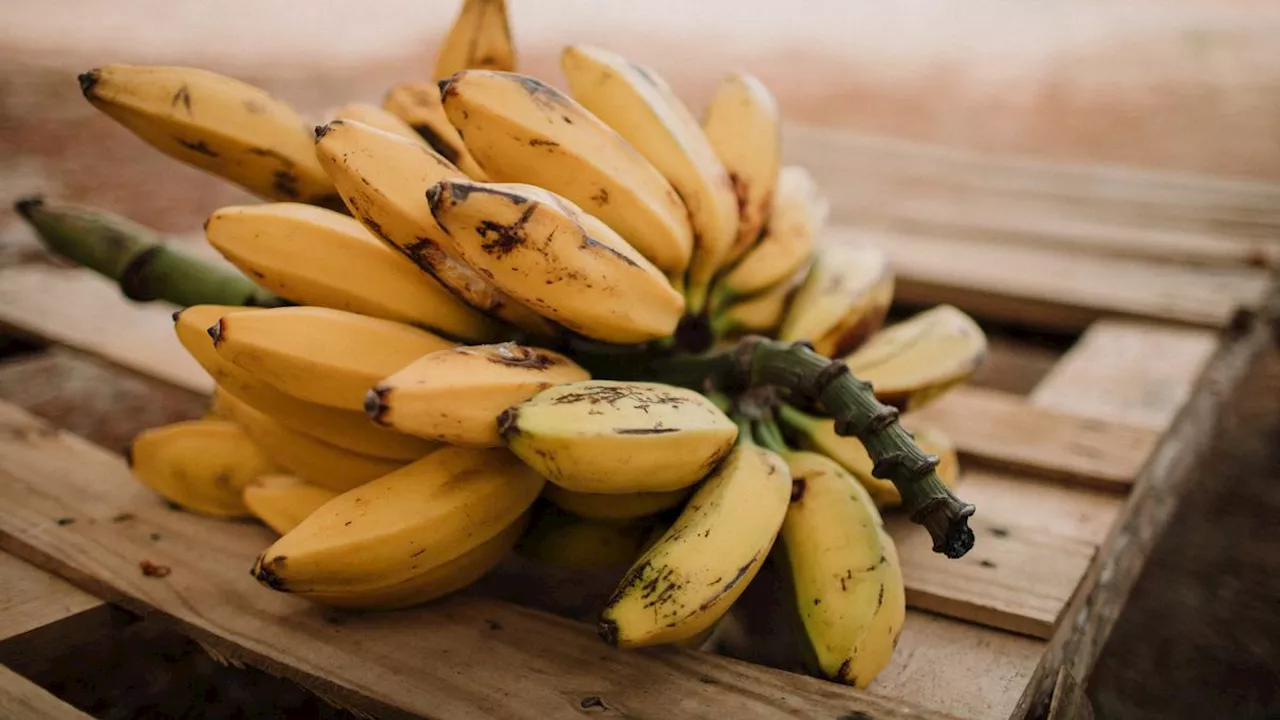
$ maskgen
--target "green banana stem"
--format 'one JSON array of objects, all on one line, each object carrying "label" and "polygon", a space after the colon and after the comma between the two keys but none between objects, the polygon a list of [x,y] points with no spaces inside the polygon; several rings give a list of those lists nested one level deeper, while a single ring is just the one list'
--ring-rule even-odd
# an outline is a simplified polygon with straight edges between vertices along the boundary
[{"label": "green banana stem", "polygon": [[651,370],[663,381],[701,390],[709,380],[723,388],[751,388],[773,386],[782,390],[789,403],[808,405],[835,419],[835,431],[842,436],[856,436],[863,444],[874,463],[873,475],[893,482],[902,497],[904,507],[913,522],[924,526],[930,533],[935,551],[957,559],[973,548],[974,535],[967,522],[975,507],[956,498],[936,474],[937,457],[923,453],[898,421],[898,411],[877,401],[870,384],[855,377],[843,362],[818,355],[807,343],[788,343],[750,335],[728,350],[695,356],[679,356],[656,362]]},{"label": "green banana stem", "polygon": [[767,417],[758,421],[754,425],[754,435],[759,445],[781,455],[791,452],[776,421],[771,417]]},{"label": "green banana stem", "polygon": [[15,203],[15,211],[33,227],[42,243],[51,251],[115,281],[128,299],[143,302],[163,299],[183,307],[201,304],[244,305],[270,307],[289,304],[284,300],[260,288],[241,274],[217,267],[165,245],[157,232],[120,216],[92,208],[70,205],[50,205],[37,196],[22,199]]}]

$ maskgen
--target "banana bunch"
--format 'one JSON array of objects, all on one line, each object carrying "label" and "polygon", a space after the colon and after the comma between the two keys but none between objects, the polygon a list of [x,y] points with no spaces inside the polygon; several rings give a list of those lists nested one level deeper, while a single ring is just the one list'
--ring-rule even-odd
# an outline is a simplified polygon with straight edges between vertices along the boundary
[{"label": "banana bunch", "polygon": [[[599,614],[599,633],[614,646],[703,643],[765,563],[776,563],[790,580],[817,674],[865,687],[887,663],[904,618],[902,569],[879,515],[903,501],[865,447],[796,385],[754,394],[723,380],[735,365],[715,351],[748,334],[801,342],[871,382],[877,400],[909,412],[972,376],[986,350],[982,330],[957,308],[939,307],[882,330],[893,296],[894,274],[880,248],[823,240],[829,205],[812,174],[782,161],[779,105],[761,81],[744,73],[727,75],[699,119],[657,73],[597,47],[569,46],[560,57],[568,92],[518,73],[503,1],[467,0],[439,52],[434,81],[396,85],[380,103],[341,104],[310,125],[282,101],[238,81],[197,69],[106,66],[80,76],[83,91],[94,105],[161,151],[239,184],[267,202],[214,210],[204,228],[209,243],[248,278],[288,304],[246,308],[199,301],[173,314],[177,338],[218,384],[209,418],[147,431],[132,445],[131,466],[142,483],[186,510],[221,517],[255,516],[280,535],[253,563],[253,576],[271,589],[342,608],[387,609],[422,603],[466,587],[491,571],[510,550],[561,569],[617,569],[619,584]],[[948,486],[959,478],[954,446],[941,432],[920,426],[914,435]]]}]

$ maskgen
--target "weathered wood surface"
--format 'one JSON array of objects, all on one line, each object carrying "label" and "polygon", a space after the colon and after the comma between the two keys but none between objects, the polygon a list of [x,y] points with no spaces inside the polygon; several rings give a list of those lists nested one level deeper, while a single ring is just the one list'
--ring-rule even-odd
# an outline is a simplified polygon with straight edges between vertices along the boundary
[{"label": "weathered wood surface", "polygon": [[1046,720],[1093,720],[1094,714],[1090,701],[1086,695],[1084,686],[1078,682],[1067,668],[1063,667],[1059,672],[1052,699]]},{"label": "weathered wood surface", "polygon": [[90,716],[57,698],[47,691],[0,664],[0,716],[10,720],[92,720]]},{"label": "weathered wood surface", "polygon": [[[1267,303],[1267,318],[1252,323],[1248,329],[1224,341],[1202,374],[1135,485],[1122,514],[1110,532],[1065,611],[1031,683],[1019,702],[1016,717],[1039,717],[1047,713],[1060,667],[1068,669],[1074,677],[1085,683],[1150,552],[1194,475],[1203,467],[1215,425],[1224,407],[1257,357],[1274,343],[1274,332],[1268,318],[1273,317],[1277,296],[1272,294]],[[1117,379],[1126,372],[1111,362],[1111,355],[1094,354],[1105,375]],[[1147,369],[1142,362],[1127,366],[1133,382],[1139,382]],[[1184,367],[1196,364],[1189,359],[1172,357],[1163,360]],[[1184,352],[1191,357],[1199,352],[1194,344]]]},{"label": "weathered wood surface", "polygon": [[952,438],[962,454],[981,464],[1126,491],[1160,437],[1155,431],[1114,422],[1080,418],[1038,406],[1012,394],[975,387],[960,387],[930,405],[906,416],[908,425],[938,427]]},{"label": "weathered wood surface", "polygon": [[95,611],[103,605],[101,600],[30,564],[0,552],[0,644],[30,631],[54,624],[80,614]]},{"label": "weathered wood surface", "polygon": [[[589,627],[489,599],[458,597],[412,611],[364,616],[337,614],[258,587],[245,570],[271,536],[252,524],[221,522],[170,509],[130,477],[120,459],[75,437],[57,431],[10,405],[0,405],[0,494],[6,510],[0,517],[0,546],[129,609],[169,620],[229,660],[257,665],[353,707],[379,713],[404,712],[443,718],[495,714],[507,717],[569,717],[601,705],[626,713],[704,717],[769,717],[779,713],[836,715],[857,711],[880,717],[922,717],[928,714],[910,703],[702,653],[672,649],[641,652],[618,652],[601,644]],[[172,568],[167,578],[146,577],[138,567],[143,560]]]}]

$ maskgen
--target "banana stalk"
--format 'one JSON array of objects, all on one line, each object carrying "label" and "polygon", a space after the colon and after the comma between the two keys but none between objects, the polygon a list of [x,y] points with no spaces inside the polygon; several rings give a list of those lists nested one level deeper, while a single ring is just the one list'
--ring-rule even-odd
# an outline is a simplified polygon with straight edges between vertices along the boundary
[{"label": "banana stalk", "polygon": [[973,547],[974,535],[967,522],[975,507],[956,498],[936,472],[938,457],[924,453],[898,421],[898,410],[877,401],[870,384],[854,376],[843,362],[819,355],[803,342],[790,343],[749,335],[729,349],[696,356],[677,357],[654,362],[653,373],[659,381],[701,389],[709,383],[721,388],[753,388],[774,386],[784,391],[792,404],[809,404],[822,414],[834,418],[837,435],[858,437],[873,461],[873,476],[893,482],[902,496],[903,506],[912,521],[925,527],[933,538],[933,550],[955,559],[963,556]]},{"label": "banana stalk", "polygon": [[286,301],[260,288],[242,274],[217,267],[164,244],[159,233],[118,215],[83,206],[47,204],[41,196],[23,198],[15,204],[15,211],[33,227],[42,243],[54,253],[92,270],[118,283],[124,296],[138,302],[164,300],[183,307],[203,304],[263,306],[268,307],[286,305]]}]

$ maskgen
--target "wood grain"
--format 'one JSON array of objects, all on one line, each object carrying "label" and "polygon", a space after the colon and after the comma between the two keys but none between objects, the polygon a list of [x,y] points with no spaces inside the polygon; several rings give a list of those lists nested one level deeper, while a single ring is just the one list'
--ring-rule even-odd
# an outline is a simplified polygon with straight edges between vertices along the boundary
[{"label": "wood grain", "polygon": [[1112,422],[1080,418],[1036,406],[1024,399],[1008,393],[968,386],[955,389],[932,404],[905,417],[908,425],[939,428],[952,438],[963,455],[983,464],[1123,491],[1127,490],[1159,438],[1155,431]]},{"label": "wood grain", "polygon": [[[10,405],[0,405],[0,547],[51,569],[99,595],[154,618],[166,620],[232,661],[249,663],[294,680],[345,705],[378,714],[405,713],[444,718],[496,715],[507,717],[568,717],[603,707],[627,714],[724,718],[808,714],[832,716],[856,711],[890,719],[933,716],[910,703],[702,653],[672,649],[625,653],[602,645],[589,627],[489,599],[458,597],[416,610],[363,616],[330,612],[258,586],[245,570],[270,539],[269,532],[249,524],[221,522],[169,509],[130,477],[120,459],[75,437],[56,431]],[[142,560],[172,568],[167,578],[146,577],[138,568]],[[127,522],[110,522],[122,513],[133,513]],[[61,516],[75,519],[70,525],[54,522]]]},{"label": "wood grain", "polygon": [[1078,682],[1067,668],[1060,668],[1052,699],[1046,720],[1093,720],[1094,713],[1084,687]]},{"label": "wood grain", "polygon": [[90,716],[62,701],[47,691],[0,664],[0,716],[10,720],[92,720]]},{"label": "wood grain", "polygon": [[[1268,316],[1253,323],[1249,329],[1219,348],[1138,479],[1123,513],[1111,530],[1072,599],[1033,678],[1019,702],[1015,717],[1042,717],[1048,712],[1059,669],[1066,667],[1076,679],[1086,682],[1147,558],[1189,484],[1203,467],[1217,420],[1257,358],[1274,343],[1275,333],[1270,321],[1280,300],[1279,290],[1267,299]],[[1144,371],[1142,363],[1133,364],[1135,378]]]},{"label": "wood grain", "polygon": [[1030,395],[1032,404],[1081,417],[1140,426],[1163,432],[1185,404],[1219,342],[1218,334],[1205,330],[1107,318],[1091,325],[1076,344],[1050,372]]},{"label": "wood grain", "polygon": [[196,392],[209,393],[214,385],[209,377],[178,343],[172,328],[173,307],[157,303],[139,304],[125,299],[116,287],[88,270],[55,268],[43,265],[25,265],[0,269],[0,323],[47,341],[81,349],[142,373]]},{"label": "wood grain", "polygon": [[1165,320],[1209,327],[1226,327],[1241,310],[1260,307],[1270,283],[1267,271],[1250,268],[1195,268],[1154,262],[1089,255],[1054,249],[1017,246],[1000,243],[860,230],[844,227],[831,229],[827,235],[834,242],[869,240],[885,248],[898,276],[895,299],[915,304],[951,303],[977,316],[1047,328],[1077,330],[1104,316],[1119,315]]},{"label": "wood grain", "polygon": [[78,614],[94,610],[103,605],[102,601],[76,588],[65,581],[19,559],[0,552],[0,643],[29,631],[55,623]]}]

